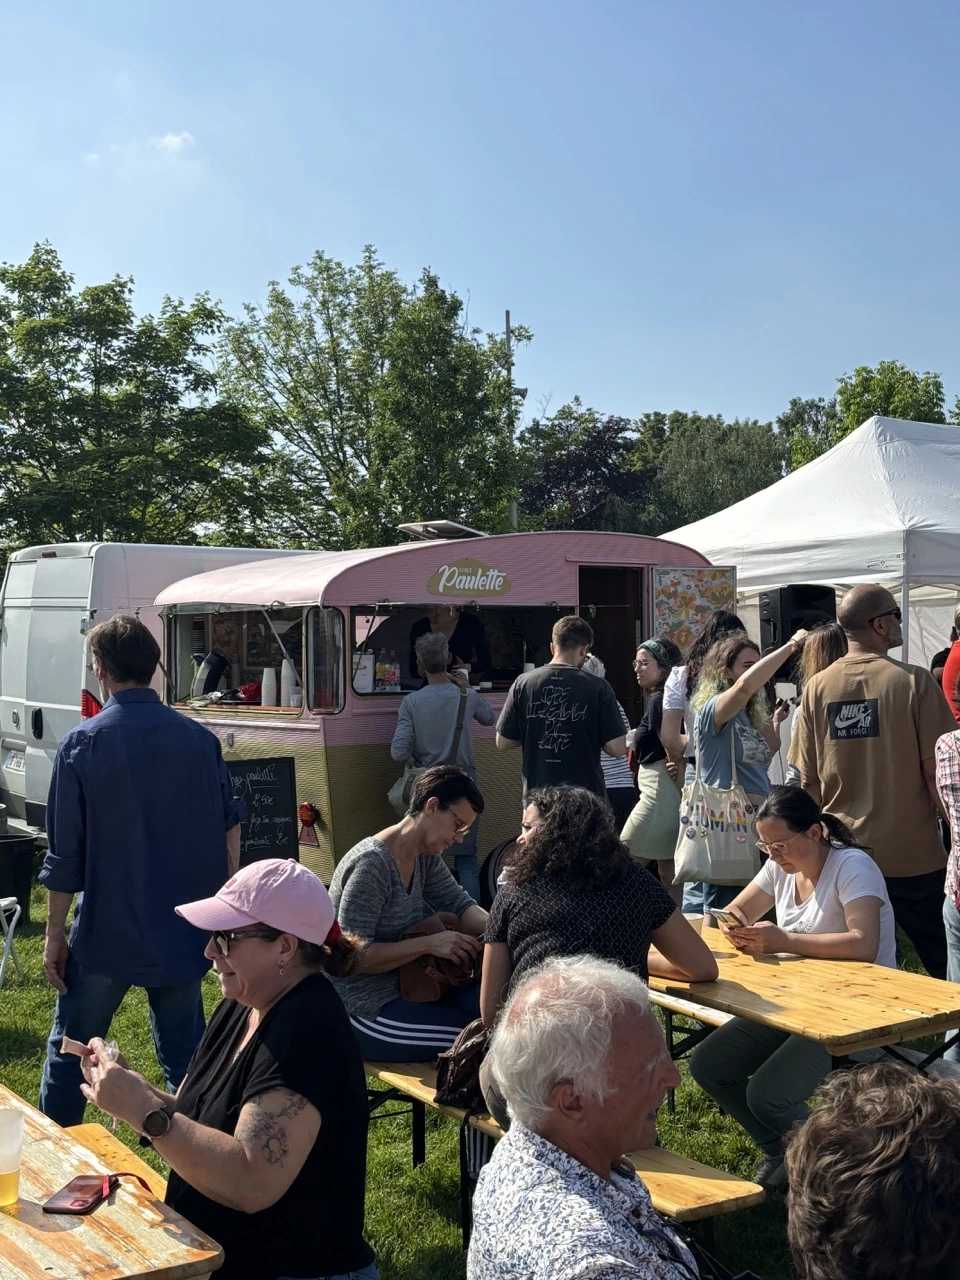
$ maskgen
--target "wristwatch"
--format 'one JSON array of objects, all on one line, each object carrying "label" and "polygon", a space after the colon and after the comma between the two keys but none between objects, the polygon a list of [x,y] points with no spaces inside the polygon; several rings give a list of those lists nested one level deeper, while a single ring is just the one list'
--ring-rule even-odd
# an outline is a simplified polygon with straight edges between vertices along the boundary
[{"label": "wristwatch", "polygon": [[163,1106],[150,1110],[145,1116],[142,1123],[143,1131],[139,1139],[139,1146],[144,1147],[152,1147],[154,1139],[162,1138],[169,1132],[172,1122],[174,1112],[169,1106]]}]

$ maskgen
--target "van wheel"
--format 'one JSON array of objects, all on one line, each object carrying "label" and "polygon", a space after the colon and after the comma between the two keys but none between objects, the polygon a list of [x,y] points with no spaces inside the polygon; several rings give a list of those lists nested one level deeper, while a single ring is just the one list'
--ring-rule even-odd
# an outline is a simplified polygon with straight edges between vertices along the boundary
[{"label": "van wheel", "polygon": [[519,848],[515,837],[495,847],[483,861],[480,871],[480,883],[481,905],[489,911],[497,891],[497,881],[504,868]]}]

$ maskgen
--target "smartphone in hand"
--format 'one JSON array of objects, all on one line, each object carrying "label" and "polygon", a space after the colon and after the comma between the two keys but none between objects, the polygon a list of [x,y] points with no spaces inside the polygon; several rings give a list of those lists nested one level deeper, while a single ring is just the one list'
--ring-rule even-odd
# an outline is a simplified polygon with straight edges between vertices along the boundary
[{"label": "smartphone in hand", "polygon": [[737,929],[747,927],[742,919],[735,914],[727,910],[721,909],[710,908],[710,912],[713,917],[729,928]]}]

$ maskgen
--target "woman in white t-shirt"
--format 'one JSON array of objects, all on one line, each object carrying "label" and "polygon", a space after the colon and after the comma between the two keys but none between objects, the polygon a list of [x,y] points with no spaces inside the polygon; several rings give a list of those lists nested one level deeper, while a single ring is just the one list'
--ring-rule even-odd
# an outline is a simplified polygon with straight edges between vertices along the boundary
[{"label": "woman in white t-shirt", "polygon": [[[857,847],[848,827],[830,814],[821,813],[807,793],[797,787],[775,787],[760,806],[755,823],[759,847],[769,858],[755,878],[726,909],[743,921],[743,928],[721,928],[736,949],[753,955],[785,953],[822,959],[862,961],[896,968],[896,946],[893,914],[882,873],[866,851]],[[765,1155],[754,1179],[769,1188],[786,1186],[782,1143],[787,1133],[808,1114],[806,1102],[832,1067],[831,1058],[822,1045],[737,1017],[704,1040],[691,1055],[690,1072],[697,1083],[746,1129]],[[760,919],[774,906],[777,924]]]}]

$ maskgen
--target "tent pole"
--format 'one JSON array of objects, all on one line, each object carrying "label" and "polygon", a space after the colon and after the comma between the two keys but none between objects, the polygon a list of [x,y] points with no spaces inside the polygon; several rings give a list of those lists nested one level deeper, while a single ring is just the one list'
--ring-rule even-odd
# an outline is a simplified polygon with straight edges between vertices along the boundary
[{"label": "tent pole", "polygon": [[908,577],[905,573],[903,578],[901,596],[902,628],[903,638],[901,652],[901,661],[905,663],[909,662],[910,650],[910,585]]}]

